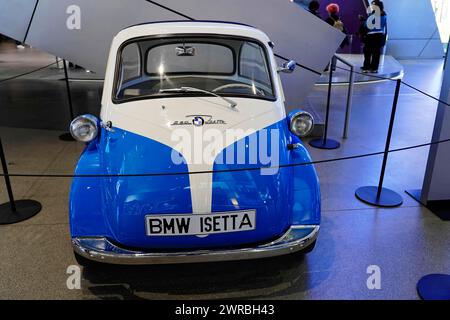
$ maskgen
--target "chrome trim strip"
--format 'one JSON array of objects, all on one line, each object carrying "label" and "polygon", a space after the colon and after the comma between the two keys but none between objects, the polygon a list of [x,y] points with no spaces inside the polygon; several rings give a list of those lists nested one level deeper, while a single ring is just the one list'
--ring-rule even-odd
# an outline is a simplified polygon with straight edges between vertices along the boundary
[{"label": "chrome trim strip", "polygon": [[[292,226],[285,234],[275,241],[262,245],[250,248],[234,249],[201,250],[186,252],[177,252],[153,253],[134,251],[123,249],[113,244],[105,238],[72,238],[72,245],[75,252],[88,259],[99,262],[111,264],[132,265],[169,264],[212,262],[238,260],[245,260],[278,256],[293,253],[305,249],[316,240],[320,227],[317,225],[303,225],[299,226]],[[301,229],[311,229],[311,232],[305,237],[300,238],[300,235],[296,235],[295,231]]]}]

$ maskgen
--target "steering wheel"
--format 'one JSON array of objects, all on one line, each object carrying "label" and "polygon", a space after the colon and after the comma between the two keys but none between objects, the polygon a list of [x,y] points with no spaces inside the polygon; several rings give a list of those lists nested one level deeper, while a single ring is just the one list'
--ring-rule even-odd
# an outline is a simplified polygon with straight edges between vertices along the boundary
[{"label": "steering wheel", "polygon": [[255,90],[256,91],[258,95],[262,96],[266,96],[265,95],[264,91],[253,86],[247,84],[241,83],[236,83],[232,84],[228,84],[220,86],[211,91],[214,92],[216,92],[221,91],[225,89],[232,88],[247,88],[253,90],[251,91]]}]

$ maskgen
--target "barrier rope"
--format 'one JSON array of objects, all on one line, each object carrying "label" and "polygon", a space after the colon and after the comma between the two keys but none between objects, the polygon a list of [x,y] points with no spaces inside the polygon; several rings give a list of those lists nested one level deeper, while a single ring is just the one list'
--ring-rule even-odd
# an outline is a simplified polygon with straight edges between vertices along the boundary
[{"label": "barrier rope", "polygon": [[[10,177],[23,178],[27,177],[50,178],[103,178],[126,177],[148,177],[169,176],[190,175],[234,172],[251,171],[275,169],[295,167],[320,164],[348,160],[377,156],[386,153],[383,151],[363,154],[330,159],[319,160],[315,161],[295,163],[273,166],[261,166],[257,167],[220,170],[206,171],[182,172],[156,173],[126,174],[96,174],[90,175],[88,174],[84,175],[68,174],[17,174],[13,173],[11,174],[0,174],[1,178],[6,176]],[[437,141],[389,150],[388,153],[393,153],[430,146],[450,142],[450,139],[446,139]]]},{"label": "barrier rope", "polygon": [[39,68],[17,75],[4,79],[0,80],[0,84],[6,82],[11,81],[24,76],[43,70],[57,64],[59,62],[54,62],[52,63],[47,65]]},{"label": "barrier rope", "polygon": [[[162,173],[123,174],[99,174],[87,175],[65,174],[20,174],[14,173],[6,174],[4,173],[0,174],[1,177],[10,177],[23,178],[27,177],[46,178],[103,178],[126,177],[148,177],[167,176],[190,175],[205,174],[250,171],[263,170],[286,168],[335,162],[383,155],[385,151],[376,152],[337,158],[298,163],[294,163],[274,166],[262,166],[256,167],[221,170],[206,171],[184,172]],[[389,150],[388,153],[393,153],[430,146],[450,142],[450,139],[443,139],[445,140],[434,141],[427,143]],[[31,71],[11,77],[6,79],[0,80],[0,84],[40,71],[58,63],[57,61],[47,65]],[[401,80],[402,84],[430,98],[447,106],[450,106],[450,104],[437,98],[422,90]],[[360,72],[340,67],[336,67],[342,70],[382,80],[393,81],[397,81],[394,79]],[[310,68],[297,63],[297,65],[307,70],[317,74],[322,74]],[[276,57],[285,60],[289,60],[281,55],[275,54]],[[186,18],[193,20],[195,19],[182,15]],[[153,0],[148,2],[156,4]]]},{"label": "barrier rope", "polygon": [[[447,106],[450,106],[450,103],[444,101],[439,99],[424,91],[402,80],[401,79],[401,83],[406,86],[430,98],[434,100]],[[374,74],[367,74],[360,72],[359,72],[341,67],[336,66],[336,68],[352,73],[359,74],[364,76],[376,78],[380,80],[392,81],[396,81],[396,79],[392,78],[385,77],[373,75]]]}]

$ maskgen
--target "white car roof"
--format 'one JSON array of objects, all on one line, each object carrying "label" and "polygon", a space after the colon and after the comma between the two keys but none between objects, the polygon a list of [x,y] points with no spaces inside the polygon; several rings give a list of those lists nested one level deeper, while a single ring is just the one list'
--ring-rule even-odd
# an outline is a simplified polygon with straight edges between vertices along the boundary
[{"label": "white car roof", "polygon": [[207,34],[226,35],[241,36],[255,39],[267,44],[270,40],[266,34],[260,30],[248,25],[230,22],[206,21],[173,21],[169,22],[163,22],[149,23],[137,25],[127,28],[118,33],[114,40],[115,43],[119,45],[124,42],[133,38],[156,35],[192,34]]}]

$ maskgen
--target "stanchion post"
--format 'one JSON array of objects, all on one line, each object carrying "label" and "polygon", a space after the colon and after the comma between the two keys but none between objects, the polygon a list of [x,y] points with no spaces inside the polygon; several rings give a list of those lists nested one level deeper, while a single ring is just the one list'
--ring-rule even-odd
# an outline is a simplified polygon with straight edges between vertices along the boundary
[{"label": "stanchion post", "polygon": [[346,108],[345,121],[344,126],[343,139],[347,139],[348,137],[349,126],[351,113],[353,99],[354,79],[354,66],[351,66],[350,69],[349,82],[349,86],[348,91]]},{"label": "stanchion post", "polygon": [[400,206],[403,202],[403,198],[396,192],[383,187],[386,168],[390,147],[391,140],[398,102],[401,85],[401,81],[399,78],[396,83],[396,87],[393,105],[392,108],[389,126],[386,142],[383,160],[379,182],[378,186],[368,186],[357,189],[355,194],[358,199],[368,204],[380,207],[395,207]]},{"label": "stanchion post", "polygon": [[69,80],[66,60],[63,60],[63,65],[65,77],[66,90],[67,92],[69,108],[70,113],[71,121],[73,120],[75,116],[74,115],[72,98]]},{"label": "stanchion post", "polygon": [[[72,121],[75,117],[73,107],[72,97],[71,92],[69,80],[66,60],[63,60],[63,66],[65,78],[65,82],[67,95],[69,108],[70,117],[70,121]],[[61,135],[60,134],[59,139],[63,141],[76,141],[74,140],[70,133],[65,133]]]},{"label": "stanchion post", "polygon": [[0,137],[0,152],[1,164],[4,176],[9,202],[0,205],[0,225],[11,224],[23,221],[28,219],[32,217],[41,211],[42,207],[40,203],[36,201],[32,200],[23,200],[15,201],[10,180],[8,171],[6,158],[1,139]]},{"label": "stanchion post", "polygon": [[325,128],[323,138],[323,142],[325,142],[327,140],[328,136],[328,132],[329,118],[331,102],[332,81],[333,77],[333,70],[332,63],[330,63],[329,76],[329,83],[327,95],[326,117],[325,124]]},{"label": "stanchion post", "polygon": [[319,139],[311,140],[309,143],[312,147],[320,149],[326,149],[330,150],[332,149],[336,149],[340,147],[340,143],[334,140],[328,138],[328,131],[330,111],[331,101],[331,95],[333,75],[333,59],[329,66],[329,81],[327,99],[326,115],[324,131],[323,137]]},{"label": "stanchion post", "polygon": [[0,137],[0,154],[2,169],[4,174],[5,174],[4,178],[8,196],[10,208],[12,212],[16,212],[16,207],[9,176],[6,159],[1,139]]},{"label": "stanchion post", "polygon": [[382,166],[379,182],[377,193],[377,198],[380,198],[382,192],[385,174],[386,168],[389,152],[392,135],[395,119],[398,102],[399,94],[401,86],[401,81],[402,80],[398,79],[396,84],[396,88],[393,106],[392,109],[391,115],[386,143],[385,148]]}]

